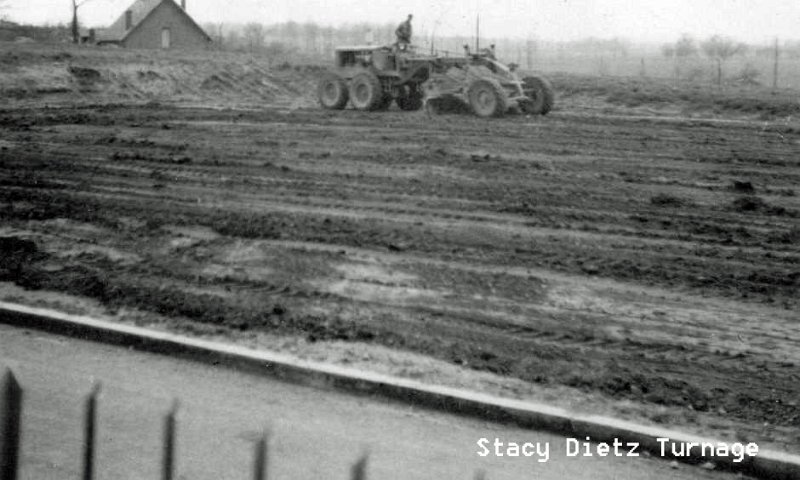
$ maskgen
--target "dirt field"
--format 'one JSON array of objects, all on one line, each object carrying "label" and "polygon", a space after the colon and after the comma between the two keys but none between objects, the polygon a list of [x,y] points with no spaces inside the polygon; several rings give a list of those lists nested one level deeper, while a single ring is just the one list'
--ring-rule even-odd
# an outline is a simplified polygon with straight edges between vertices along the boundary
[{"label": "dirt field", "polygon": [[[25,299],[19,288],[91,297],[112,312],[125,309],[181,320],[203,332],[269,334],[302,340],[304,345],[348,343],[417,354],[542,390],[583,397],[637,419],[793,449],[800,445],[800,163],[800,126],[788,120],[692,119],[660,112],[579,108],[573,98],[548,117],[516,117],[487,121],[465,115],[335,112],[280,106],[232,110],[154,104],[90,106],[29,109],[13,104],[0,111],[0,210],[2,217],[4,299]],[[499,392],[523,397],[522,389]]]}]

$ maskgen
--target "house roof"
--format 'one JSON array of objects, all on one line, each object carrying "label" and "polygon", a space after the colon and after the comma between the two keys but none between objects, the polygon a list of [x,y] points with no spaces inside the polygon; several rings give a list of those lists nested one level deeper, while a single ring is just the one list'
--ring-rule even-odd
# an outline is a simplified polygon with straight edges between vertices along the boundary
[{"label": "house roof", "polygon": [[[136,0],[132,5],[125,10],[122,14],[110,27],[97,31],[97,41],[117,42],[122,41],[142,23],[161,3],[166,2],[170,3],[184,14],[199,31],[210,41],[211,37],[173,0]],[[127,11],[132,11],[132,25],[130,29],[126,29],[126,17]]]}]

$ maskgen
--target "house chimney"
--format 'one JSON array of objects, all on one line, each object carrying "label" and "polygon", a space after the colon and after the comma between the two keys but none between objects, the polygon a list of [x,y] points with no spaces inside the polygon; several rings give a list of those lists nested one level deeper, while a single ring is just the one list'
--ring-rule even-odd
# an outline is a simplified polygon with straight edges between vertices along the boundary
[{"label": "house chimney", "polygon": [[132,28],[133,18],[133,14],[132,10],[127,10],[125,13],[125,26],[126,30],[128,30]]}]

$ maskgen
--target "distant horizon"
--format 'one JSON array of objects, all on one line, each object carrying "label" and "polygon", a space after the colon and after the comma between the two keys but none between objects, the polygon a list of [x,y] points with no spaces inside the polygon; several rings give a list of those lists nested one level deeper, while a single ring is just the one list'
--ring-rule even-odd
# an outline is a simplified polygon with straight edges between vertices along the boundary
[{"label": "distant horizon", "polygon": [[[379,0],[342,0],[329,4],[322,0],[285,0],[268,2],[264,0],[230,0],[223,5],[217,0],[187,0],[187,10],[198,23],[246,24],[252,22],[273,25],[291,21],[337,27],[364,23],[378,25],[400,23],[408,13],[413,13],[415,30],[442,37],[472,37],[475,33],[475,21],[480,11],[482,38],[536,39],[550,42],[569,41],[592,38],[603,39],[618,39],[641,44],[661,44],[676,40],[684,33],[699,39],[721,35],[752,44],[768,44],[778,38],[784,41],[794,41],[800,39],[797,27],[800,23],[800,3],[792,0],[765,0],[755,5],[747,0],[663,0],[631,4],[625,0],[421,0],[408,0],[402,5]],[[4,13],[8,20],[23,24],[46,25],[70,24],[72,3],[68,0],[10,0]],[[100,28],[111,24],[133,0],[90,0],[79,12],[82,25],[92,28]]]}]

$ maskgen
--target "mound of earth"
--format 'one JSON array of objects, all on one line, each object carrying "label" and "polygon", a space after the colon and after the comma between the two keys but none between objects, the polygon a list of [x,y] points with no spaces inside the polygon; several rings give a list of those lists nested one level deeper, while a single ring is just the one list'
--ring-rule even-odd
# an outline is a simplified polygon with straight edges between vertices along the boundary
[{"label": "mound of earth", "polygon": [[15,51],[4,54],[0,59],[4,67],[0,73],[0,105],[25,106],[76,104],[164,102],[208,106],[250,106],[259,105],[305,107],[315,103],[314,93],[318,75],[317,68],[273,67],[270,59],[237,54],[214,52],[147,52],[118,49],[82,48],[70,52],[52,51],[53,47],[27,45],[15,47]]}]

